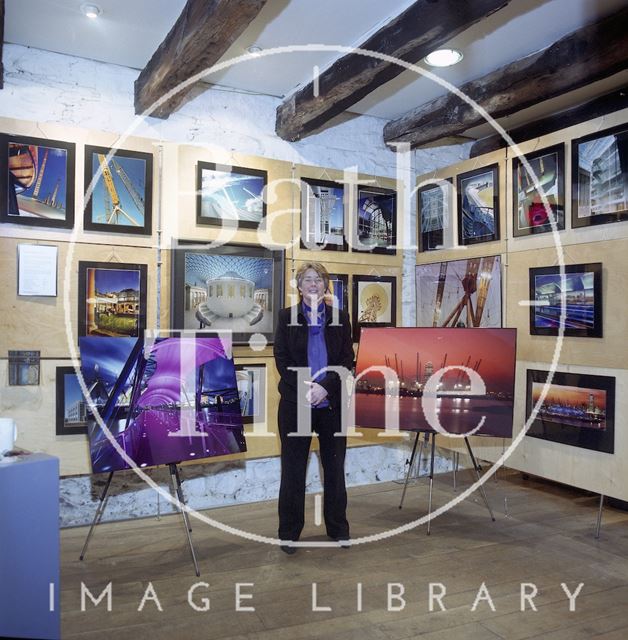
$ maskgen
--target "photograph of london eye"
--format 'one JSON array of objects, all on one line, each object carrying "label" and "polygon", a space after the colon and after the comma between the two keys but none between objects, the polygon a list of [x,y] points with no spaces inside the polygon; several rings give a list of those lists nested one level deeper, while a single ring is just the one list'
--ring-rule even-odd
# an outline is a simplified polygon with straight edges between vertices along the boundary
[{"label": "photograph of london eye", "polygon": [[147,153],[118,150],[110,156],[111,149],[105,148],[86,146],[85,155],[85,187],[86,193],[93,180],[93,190],[85,208],[84,228],[89,230],[113,231],[126,233],[151,234],[152,182],[152,155]]},{"label": "photograph of london eye", "polygon": [[7,181],[3,186],[6,190],[6,204],[0,212],[0,216],[3,221],[30,225],[72,228],[74,219],[74,145],[66,142],[18,136],[2,136],[3,155],[2,163],[6,170]]}]

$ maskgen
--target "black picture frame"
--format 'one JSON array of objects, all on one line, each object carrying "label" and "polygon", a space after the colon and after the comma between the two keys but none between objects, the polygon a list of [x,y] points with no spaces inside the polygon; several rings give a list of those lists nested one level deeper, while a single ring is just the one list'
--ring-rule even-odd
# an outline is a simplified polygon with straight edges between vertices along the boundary
[{"label": "black picture frame", "polygon": [[[500,239],[499,174],[499,164],[493,164],[457,175],[456,179],[457,191],[457,207],[458,239],[459,245],[468,245],[495,241]],[[477,191],[488,191],[482,201]],[[486,203],[482,206],[476,203],[477,201]]]},{"label": "black picture frame", "polygon": [[[569,293],[567,301],[564,336],[603,338],[602,268],[602,263],[565,265],[565,284]],[[557,336],[560,319],[561,276],[559,266],[529,268],[530,331],[531,335]]]},{"label": "black picture frame", "polygon": [[[142,337],[146,328],[147,310],[147,265],[126,263],[79,261],[78,329],[78,336],[127,337]],[[139,284],[139,292],[131,288]],[[107,294],[99,296],[99,293]]]},{"label": "black picture frame", "polygon": [[[172,275],[171,326],[173,330],[194,330],[209,329],[213,331],[232,330],[233,345],[246,345],[254,334],[260,334],[267,340],[267,344],[273,344],[278,315],[284,300],[284,251],[280,248],[270,249],[259,245],[229,244],[214,246],[187,240],[178,240],[173,250]],[[202,321],[197,314],[200,306],[207,303],[210,286],[216,286],[216,290],[212,289],[212,294],[219,298],[218,285],[232,287],[234,278],[246,280],[250,276],[249,281],[240,283],[244,298],[242,309],[252,301],[252,307],[241,316],[233,318],[215,316],[209,307],[201,309]],[[248,328],[233,330],[234,320],[243,320],[237,324]],[[214,283],[209,280],[224,279],[225,275],[229,281]],[[250,313],[250,321],[245,319]],[[257,309],[256,315],[251,313]]]},{"label": "black picture frame", "polygon": [[[449,178],[438,182],[434,181],[421,187],[417,191],[417,210],[418,218],[417,222],[418,248],[419,252],[435,251],[444,248],[446,236],[445,232],[452,223],[453,195],[453,179]],[[444,192],[446,187],[449,193]]]},{"label": "black picture frame", "polygon": [[[301,221],[300,248],[315,251],[348,251],[348,245],[346,237],[346,218],[344,185],[337,182],[307,178],[301,178]],[[328,207],[331,212],[329,221],[321,220],[321,210]],[[338,229],[338,202],[340,203],[342,228]],[[326,233],[337,241],[331,242],[322,237]],[[332,219],[336,219],[336,226],[333,226]],[[325,207],[324,203],[330,203]],[[333,203],[329,202],[333,199]]]},{"label": "black picture frame", "polygon": [[[397,277],[391,276],[353,275],[352,280],[352,329],[354,342],[359,341],[360,332],[362,327],[388,327],[396,325],[396,285]],[[364,318],[369,314],[378,317],[376,304],[385,304],[388,312],[384,315],[389,319],[377,321],[377,319],[370,321]],[[361,299],[362,295],[369,296],[366,300],[373,300],[369,305],[365,305]],[[372,295],[367,287],[373,287]],[[375,285],[379,285],[380,292]]]},{"label": "black picture frame", "polygon": [[[70,142],[0,133],[0,223],[6,223],[41,227],[73,229],[75,216],[75,144]],[[15,172],[18,164],[21,172],[28,172],[28,177],[16,177]]]},{"label": "black picture frame", "polygon": [[357,185],[357,204],[354,219],[351,226],[352,239],[351,248],[352,252],[397,255],[397,194],[395,190],[369,186]]},{"label": "black picture frame", "polygon": [[[55,432],[57,436],[62,436],[87,434],[88,422],[87,417],[90,413],[89,405],[84,396],[80,387],[76,371],[73,366],[57,366],[56,371],[56,411]],[[79,419],[71,420],[67,419],[69,413]],[[72,400],[72,407],[68,406],[68,400]]]},{"label": "black picture frame", "polygon": [[572,228],[579,228],[628,220],[628,123],[572,140],[572,205],[571,220]]},{"label": "black picture frame", "polygon": [[[243,424],[262,424],[266,422],[267,418],[267,367],[265,363],[240,364],[235,363],[236,378],[241,404],[243,409],[242,418]],[[244,371],[248,374],[248,384],[243,385],[247,388],[245,392],[241,381],[241,376]],[[251,400],[254,406],[253,412],[250,411],[250,406]],[[252,398],[248,388],[252,385]],[[248,394],[243,398],[243,392]],[[259,413],[254,413],[256,407]]]},{"label": "black picture frame", "polygon": [[[615,410],[615,393],[616,377],[557,371],[553,375],[551,384],[542,406],[538,410],[535,420],[531,423],[526,435],[531,437],[609,454],[614,454]],[[526,419],[530,418],[532,411],[549,376],[549,371],[528,369],[527,374],[526,401]]]},{"label": "black picture frame", "polygon": [[[86,196],[83,225],[85,230],[138,235],[152,235],[153,154],[145,152],[85,145],[84,187]],[[88,199],[87,192],[95,176],[96,179]]]},{"label": "black picture frame", "polygon": [[[263,170],[202,161],[198,161],[196,169],[196,224],[202,226],[216,226],[228,228],[247,229],[257,229],[266,222],[267,208],[265,193],[268,181],[267,172]],[[220,188],[212,192],[218,195],[210,197],[203,185],[204,178],[216,177],[218,181],[223,180]],[[255,208],[259,210],[259,220],[257,212],[253,217],[250,211],[246,211],[238,208],[234,202],[245,198],[245,205],[255,200]],[[241,183],[249,181],[249,186],[245,187]],[[231,182],[225,180],[229,175]],[[250,220],[246,216],[256,218]]]},{"label": "black picture frame", "polygon": [[532,153],[524,154],[546,196],[551,211],[547,211],[534,181],[519,156],[512,159],[512,216],[514,237],[524,237],[551,232],[552,228],[550,214],[554,217],[558,231],[565,230],[565,178],[564,174],[565,158],[565,144],[561,143]]},{"label": "black picture frame", "polygon": [[[349,302],[348,304],[349,296],[349,278],[348,274],[329,273],[330,281],[330,289],[332,290],[332,294],[338,302],[340,302],[339,308],[349,313]],[[342,290],[340,296],[337,295],[337,283],[339,283]]]}]

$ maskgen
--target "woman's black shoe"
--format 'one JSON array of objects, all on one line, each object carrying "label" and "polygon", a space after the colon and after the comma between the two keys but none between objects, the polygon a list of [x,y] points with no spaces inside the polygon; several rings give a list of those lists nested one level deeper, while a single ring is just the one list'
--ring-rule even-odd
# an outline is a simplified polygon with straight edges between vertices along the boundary
[{"label": "woman's black shoe", "polygon": [[289,555],[294,555],[297,551],[297,547],[293,546],[285,545],[281,545],[280,548],[283,552]]}]

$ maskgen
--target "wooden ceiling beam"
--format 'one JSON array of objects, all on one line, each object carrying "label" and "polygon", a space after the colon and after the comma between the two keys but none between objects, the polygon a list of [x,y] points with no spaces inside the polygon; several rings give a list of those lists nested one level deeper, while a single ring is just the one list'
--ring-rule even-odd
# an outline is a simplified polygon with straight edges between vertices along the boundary
[{"label": "wooden ceiling beam", "polygon": [[[584,27],[562,38],[547,48],[512,63],[460,87],[461,92],[475,101],[494,118],[500,118],[610,76],[628,68],[628,7],[614,14]],[[484,123],[484,119],[472,106],[454,94],[447,94],[415,108],[401,117],[386,124],[384,128],[384,141],[389,145],[400,142],[409,142],[414,147],[426,146],[444,138],[462,134],[470,128]]]},{"label": "wooden ceiling beam", "polygon": [[[175,24],[135,82],[135,114],[141,114],[159,99],[183,82],[214,65],[241,34],[264,6],[267,0],[188,0]],[[184,103],[193,85],[189,85],[149,114],[155,117],[166,119]]]},{"label": "wooden ceiling beam", "polygon": [[[565,110],[515,128],[507,132],[514,142],[518,144],[572,126],[624,109],[628,107],[628,86],[602,96],[573,108]],[[478,140],[471,146],[470,153],[471,158],[504,148],[509,145],[499,133]]]},{"label": "wooden ceiling beam", "polygon": [[[348,109],[380,86],[402,73],[406,69],[397,64],[358,53],[350,53],[338,59],[311,82],[284,100],[277,110],[276,121],[276,134],[285,140],[295,141],[318,129],[334,117]],[[457,0],[418,0],[402,13],[360,44],[358,48],[379,53],[411,63],[416,62],[480,20],[507,5],[511,0],[475,0],[468,2]]]}]

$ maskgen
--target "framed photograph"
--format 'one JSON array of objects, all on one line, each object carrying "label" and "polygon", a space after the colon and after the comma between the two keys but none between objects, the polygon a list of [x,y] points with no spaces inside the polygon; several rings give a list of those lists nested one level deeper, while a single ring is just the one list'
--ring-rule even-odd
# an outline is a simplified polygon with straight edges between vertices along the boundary
[{"label": "framed photograph", "polygon": [[236,378],[242,416],[242,420],[243,424],[263,423],[266,421],[266,364],[235,364]]},{"label": "framed photograph", "polygon": [[345,237],[345,223],[344,188],[342,184],[335,182],[302,178],[301,183],[301,248],[312,250],[322,250],[347,251],[348,246]]},{"label": "framed photograph", "polygon": [[264,197],[264,191],[267,184],[267,171],[205,162],[197,162],[197,224],[202,225],[233,227],[247,229],[257,229],[266,216],[266,203]]},{"label": "framed photograph", "polygon": [[93,473],[108,472],[129,468],[129,462],[118,453],[121,448],[133,462],[142,468],[225,455],[246,451],[235,369],[228,338],[215,336],[197,337],[167,337],[145,342],[141,339],[103,338],[80,338],[81,370],[94,405],[117,445],[117,450],[93,416],[88,416],[88,432]]},{"label": "framed photograph", "polygon": [[247,344],[253,334],[260,334],[265,337],[269,344],[273,343],[279,310],[283,305],[284,252],[280,249],[272,250],[256,245],[229,244],[210,248],[191,242],[179,241],[173,253],[172,302],[171,324],[173,329],[209,329],[217,331],[230,330],[234,344]]},{"label": "framed photograph", "polygon": [[335,300],[334,304],[341,310],[349,312],[348,297],[349,276],[346,274],[330,274],[330,283],[329,288],[331,294]]},{"label": "framed photograph", "polygon": [[451,207],[453,200],[453,186],[452,179],[439,181],[439,184],[431,183],[420,188],[417,193],[417,206],[419,225],[418,242],[419,252],[433,251],[444,247],[447,235],[446,230],[451,226]]},{"label": "framed photograph", "polygon": [[[615,377],[561,372],[555,372],[544,399],[526,435],[545,440],[606,453],[614,454],[615,398]],[[526,419],[529,419],[547,383],[549,371],[527,369]]]},{"label": "framed photograph", "polygon": [[[390,396],[383,373],[376,371],[364,372],[372,366],[388,367],[397,373],[398,387],[399,426],[401,430],[432,431],[433,427],[424,413],[423,396],[429,381],[438,388],[438,401],[437,416],[442,428],[450,434],[465,435],[482,423],[478,435],[512,438],[516,345],[516,329],[505,328],[489,329],[472,328],[464,331],[450,328],[366,328],[362,330],[356,364],[356,377],[361,376],[355,386],[356,426],[382,428],[386,423],[386,396]],[[445,367],[464,364],[480,375],[485,386],[482,394],[474,393],[470,375],[459,367],[441,371]]]},{"label": "framed photograph", "polygon": [[117,149],[109,156],[112,150],[108,148],[85,145],[85,168],[84,187],[86,192],[95,178],[92,194],[86,202],[84,214],[84,230],[147,235],[152,234],[152,198],[153,156],[149,153]]},{"label": "framed photograph", "polygon": [[[564,161],[564,143],[529,154],[524,155],[532,170],[531,174],[519,158],[512,158],[513,207],[513,234],[516,238],[552,231],[551,220],[555,221],[558,230],[565,230]],[[542,200],[544,194],[550,207],[545,206]]]},{"label": "framed photograph", "polygon": [[353,234],[352,251],[377,253],[395,255],[397,238],[397,193],[392,190],[373,187],[358,186],[357,218],[353,222]]},{"label": "framed photograph", "polygon": [[352,324],[354,341],[358,341],[361,328],[368,327],[383,327],[396,326],[396,276],[383,276],[353,275],[352,306]]},{"label": "framed photograph", "polygon": [[576,228],[628,220],[628,125],[624,125],[586,136],[572,141],[572,227]]},{"label": "framed photograph", "polygon": [[91,415],[88,402],[86,401],[80,386],[75,368],[71,366],[56,367],[56,435],[61,436],[87,433],[88,419]]},{"label": "framed photograph", "polygon": [[501,259],[498,255],[485,257],[417,265],[416,270],[416,321],[418,327],[465,327],[496,328],[502,325]]},{"label": "framed photograph", "polygon": [[499,166],[495,164],[490,166],[464,173],[457,176],[458,239],[460,245],[466,245],[494,241],[499,239]]},{"label": "framed photograph", "polygon": [[36,350],[8,350],[8,382],[9,386],[38,386],[40,383],[40,351]]},{"label": "framed photograph", "polygon": [[75,212],[74,206],[75,186],[75,144],[67,142],[11,135],[0,135],[0,217],[0,222],[36,226],[73,229]]},{"label": "framed photograph", "polygon": [[44,245],[26,244],[20,243],[18,247],[18,281],[17,292],[18,296],[57,297],[58,258],[58,247],[54,245]]},{"label": "framed photograph", "polygon": [[559,330],[561,314],[561,301],[565,299],[566,311],[564,322],[564,335],[575,337],[603,337],[602,274],[602,263],[590,263],[565,266],[565,275],[563,280],[558,266],[535,268],[531,268],[529,272],[530,318],[530,334],[535,335],[557,336]]},{"label": "framed photograph", "polygon": [[78,335],[100,337],[141,337],[146,327],[147,303],[147,265],[104,262],[95,262],[79,261],[79,272]]}]

